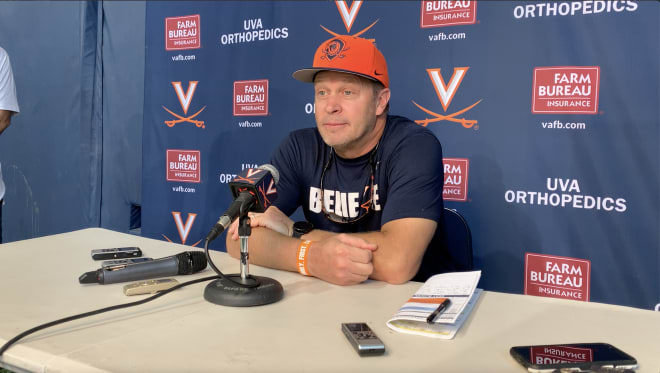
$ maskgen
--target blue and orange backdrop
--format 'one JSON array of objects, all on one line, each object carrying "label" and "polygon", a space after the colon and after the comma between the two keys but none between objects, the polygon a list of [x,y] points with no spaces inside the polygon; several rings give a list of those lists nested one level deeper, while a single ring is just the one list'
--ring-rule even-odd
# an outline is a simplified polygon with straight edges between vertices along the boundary
[{"label": "blue and orange backdrop", "polygon": [[[90,135],[81,130],[77,142],[105,149],[103,161],[90,161],[107,175],[112,152],[109,141],[142,159],[139,179],[126,177],[131,198],[112,197],[125,187],[82,190],[95,198],[82,225],[112,226],[112,208],[102,203],[113,199],[141,206],[141,235],[199,247],[208,231],[232,200],[227,183],[241,170],[269,162],[272,152],[290,131],[315,125],[312,86],[292,79],[292,71],[311,65],[314,50],[321,42],[341,33],[373,39],[388,61],[392,94],[390,112],[407,117],[434,132],[443,146],[445,187],[442,192],[446,206],[462,213],[472,229],[475,267],[483,272],[479,286],[487,290],[610,303],[652,309],[660,303],[660,191],[659,2],[636,1],[332,1],[148,2],[143,7],[144,47],[125,48],[111,35],[132,36],[119,21],[122,4],[81,5],[76,22],[95,25],[104,42],[79,36],[106,66],[103,72],[88,69],[89,54],[79,53],[76,61],[87,76],[102,74],[104,95],[92,93],[97,86],[84,85],[79,92],[93,104],[99,98],[103,109],[92,109],[103,123]],[[142,151],[108,127],[111,122],[134,133],[141,131]],[[10,181],[20,179],[11,169],[11,152],[0,148],[1,161]],[[137,55],[138,79],[124,80],[136,68],[116,64],[129,55]],[[137,102],[143,117],[125,121],[120,115]],[[115,183],[120,177],[113,174],[95,181]],[[225,250],[222,237],[211,244],[213,249]],[[0,42],[21,49],[4,35]],[[141,192],[136,197],[132,185],[141,183]],[[21,77],[28,75],[12,58]],[[105,134],[101,140],[93,136],[99,129]],[[141,28],[133,37],[141,42]],[[85,112],[85,104],[74,107]]]}]

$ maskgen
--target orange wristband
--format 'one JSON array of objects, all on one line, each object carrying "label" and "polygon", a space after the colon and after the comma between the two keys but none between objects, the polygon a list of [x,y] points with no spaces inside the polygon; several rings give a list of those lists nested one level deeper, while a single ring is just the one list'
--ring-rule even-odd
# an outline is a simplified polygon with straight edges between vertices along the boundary
[{"label": "orange wristband", "polygon": [[309,276],[309,272],[307,266],[307,260],[306,256],[308,251],[311,246],[312,242],[311,240],[307,240],[302,242],[299,246],[297,254],[297,262],[298,272],[303,275]]}]

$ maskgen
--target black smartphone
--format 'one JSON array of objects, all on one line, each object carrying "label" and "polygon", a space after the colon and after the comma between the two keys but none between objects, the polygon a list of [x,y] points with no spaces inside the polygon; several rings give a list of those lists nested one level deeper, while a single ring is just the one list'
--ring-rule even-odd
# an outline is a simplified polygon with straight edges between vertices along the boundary
[{"label": "black smartphone", "polygon": [[121,247],[117,248],[97,249],[91,250],[91,255],[94,260],[122,259],[125,258],[141,257],[142,253],[139,247]]},{"label": "black smartphone", "polygon": [[550,372],[564,368],[572,368],[587,369],[604,366],[619,368],[635,369],[637,366],[637,362],[635,358],[615,347],[606,343],[580,343],[576,344],[539,345],[531,346],[517,346],[510,349],[510,355],[531,372],[539,373],[542,372]]}]

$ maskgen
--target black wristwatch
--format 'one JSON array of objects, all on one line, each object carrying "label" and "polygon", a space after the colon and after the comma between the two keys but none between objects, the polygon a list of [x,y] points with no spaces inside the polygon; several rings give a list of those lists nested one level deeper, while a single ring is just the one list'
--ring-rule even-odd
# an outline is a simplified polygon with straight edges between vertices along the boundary
[{"label": "black wristwatch", "polygon": [[312,223],[305,221],[298,221],[293,224],[292,237],[295,238],[299,238],[303,235],[313,230],[314,228]]}]

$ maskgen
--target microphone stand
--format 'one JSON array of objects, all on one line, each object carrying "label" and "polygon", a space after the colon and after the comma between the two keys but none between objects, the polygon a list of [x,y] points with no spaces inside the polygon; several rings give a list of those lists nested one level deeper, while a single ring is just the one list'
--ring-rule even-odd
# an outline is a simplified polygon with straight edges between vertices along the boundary
[{"label": "microphone stand", "polygon": [[283,298],[283,286],[277,281],[267,277],[250,275],[249,270],[248,239],[251,234],[251,229],[250,220],[246,211],[240,213],[238,230],[240,239],[240,274],[236,274],[224,275],[219,272],[220,278],[208,284],[205,289],[204,294],[204,298],[210,302],[219,305],[238,307],[243,307],[263,305],[273,303]]},{"label": "microphone stand", "polygon": [[249,276],[249,265],[248,261],[249,257],[248,252],[248,239],[251,234],[251,230],[250,217],[239,217],[239,227],[238,229],[240,241],[240,272],[241,282],[246,282]]}]

